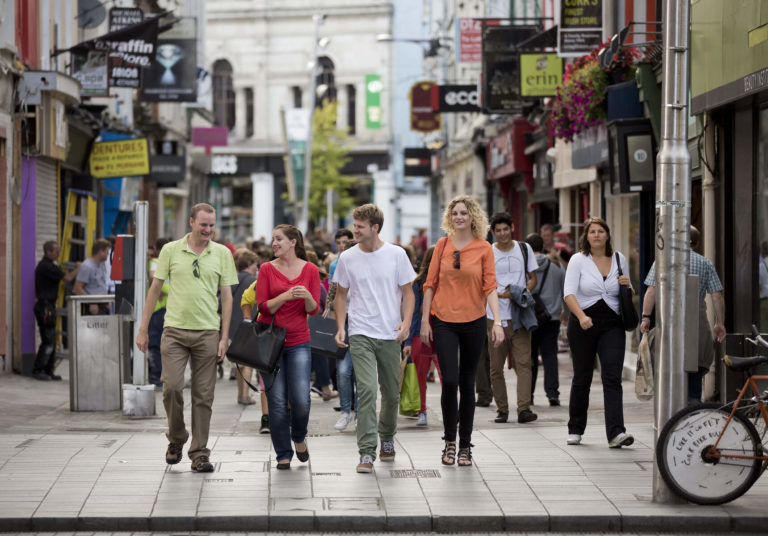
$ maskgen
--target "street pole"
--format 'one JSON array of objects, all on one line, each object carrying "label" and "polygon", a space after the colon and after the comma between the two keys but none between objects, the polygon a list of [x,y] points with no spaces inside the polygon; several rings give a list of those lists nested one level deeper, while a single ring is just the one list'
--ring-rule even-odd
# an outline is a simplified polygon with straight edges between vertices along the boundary
[{"label": "street pole", "polygon": [[305,234],[308,232],[309,216],[309,195],[311,175],[312,150],[313,134],[313,119],[316,102],[316,81],[318,69],[318,59],[320,26],[325,15],[318,13],[312,16],[315,26],[312,65],[309,86],[310,101],[309,112],[309,123],[307,135],[305,159],[305,175],[303,189],[303,194],[302,217],[300,221],[299,229]]},{"label": "street pole", "polygon": [[[656,284],[658,295],[656,306],[659,336],[658,366],[655,399],[655,437],[674,413],[683,407],[686,401],[684,368],[686,315],[697,313],[685,310],[686,292],[690,253],[689,232],[691,188],[690,171],[690,156],[687,145],[688,129],[689,4],[689,0],[665,0],[663,24],[663,80],[662,141],[657,161],[659,181],[657,192],[655,241],[656,255]],[[667,487],[654,463],[653,501],[663,503],[684,502]]]}]

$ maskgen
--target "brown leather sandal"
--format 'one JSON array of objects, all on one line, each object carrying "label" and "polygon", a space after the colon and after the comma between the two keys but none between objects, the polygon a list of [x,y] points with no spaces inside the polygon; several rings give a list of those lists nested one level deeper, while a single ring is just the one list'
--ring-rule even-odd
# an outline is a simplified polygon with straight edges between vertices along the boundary
[{"label": "brown leather sandal", "polygon": [[458,466],[472,466],[473,464],[472,460],[471,447],[467,447],[465,448],[460,448],[458,456]]},{"label": "brown leather sandal", "polygon": [[443,465],[454,465],[456,458],[456,441],[445,441],[445,447],[442,453],[442,461],[441,459]]}]

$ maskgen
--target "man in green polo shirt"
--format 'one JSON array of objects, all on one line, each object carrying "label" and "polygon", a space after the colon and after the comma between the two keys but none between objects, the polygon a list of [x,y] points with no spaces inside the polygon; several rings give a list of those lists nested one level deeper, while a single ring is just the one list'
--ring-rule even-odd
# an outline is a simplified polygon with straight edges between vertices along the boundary
[{"label": "man in green polo shirt", "polygon": [[[236,285],[238,281],[232,254],[226,247],[212,241],[215,223],[215,209],[209,204],[201,203],[192,207],[190,221],[191,232],[182,239],[168,243],[162,248],[147,298],[136,342],[138,349],[146,353],[148,345],[148,325],[165,280],[169,283],[168,296],[161,347],[162,363],[163,399],[168,421],[168,447],[165,460],[169,465],[181,462],[183,446],[190,435],[184,424],[183,407],[184,373],[190,358],[192,373],[191,387],[192,401],[192,439],[188,453],[192,463],[192,470],[198,472],[212,472],[214,468],[209,459],[210,451],[207,447],[217,369],[216,364],[223,360],[228,346],[228,337],[232,305],[231,285]],[[219,319],[217,292],[220,292],[222,313]]]}]

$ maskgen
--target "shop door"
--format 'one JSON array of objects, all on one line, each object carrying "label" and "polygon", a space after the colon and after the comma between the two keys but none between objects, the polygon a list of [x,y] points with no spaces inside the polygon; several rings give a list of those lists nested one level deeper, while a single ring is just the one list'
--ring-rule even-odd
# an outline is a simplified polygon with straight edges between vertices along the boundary
[{"label": "shop door", "polygon": [[57,162],[52,159],[39,157],[36,163],[37,176],[36,181],[37,185],[36,202],[36,259],[40,259],[43,254],[43,245],[46,241],[53,240],[58,241],[58,175]]}]

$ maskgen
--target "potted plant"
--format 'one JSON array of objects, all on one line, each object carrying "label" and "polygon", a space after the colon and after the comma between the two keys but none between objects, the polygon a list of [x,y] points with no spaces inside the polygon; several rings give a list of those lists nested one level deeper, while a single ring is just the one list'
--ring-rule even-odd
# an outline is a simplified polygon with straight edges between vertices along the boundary
[{"label": "potted plant", "polygon": [[563,77],[563,81],[552,104],[553,132],[556,137],[572,142],[574,136],[590,128],[604,123],[606,119],[606,89],[608,85],[622,82],[633,79],[635,74],[635,62],[641,55],[634,47],[620,47],[607,66],[602,65],[598,56],[601,50],[610,47],[609,42],[604,44],[566,66],[566,71]]}]

